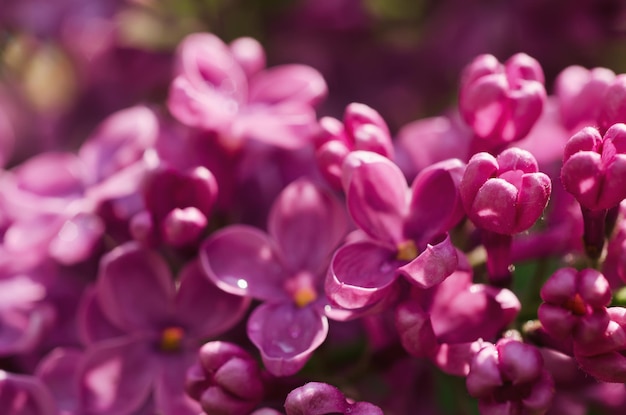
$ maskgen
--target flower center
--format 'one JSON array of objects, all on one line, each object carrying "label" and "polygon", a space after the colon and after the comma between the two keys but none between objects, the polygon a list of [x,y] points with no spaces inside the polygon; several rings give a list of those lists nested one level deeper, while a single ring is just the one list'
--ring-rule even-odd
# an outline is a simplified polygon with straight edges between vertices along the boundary
[{"label": "flower center", "polygon": [[160,343],[159,346],[162,351],[169,352],[174,352],[180,350],[184,334],[184,330],[180,327],[176,326],[172,326],[164,329],[161,333]]},{"label": "flower center", "polygon": [[580,294],[576,293],[574,297],[569,299],[565,302],[564,307],[571,311],[575,315],[581,316],[586,314],[586,305]]},{"label": "flower center", "polygon": [[310,287],[300,287],[293,295],[294,301],[298,307],[304,307],[317,299],[317,294],[315,290]]},{"label": "flower center", "polygon": [[419,252],[413,240],[407,240],[402,242],[397,245],[397,252],[396,259],[402,261],[411,261],[417,257]]},{"label": "flower center", "polygon": [[285,282],[285,289],[298,307],[304,307],[316,300],[318,296],[315,286],[315,276],[307,271],[299,271],[291,278]]}]

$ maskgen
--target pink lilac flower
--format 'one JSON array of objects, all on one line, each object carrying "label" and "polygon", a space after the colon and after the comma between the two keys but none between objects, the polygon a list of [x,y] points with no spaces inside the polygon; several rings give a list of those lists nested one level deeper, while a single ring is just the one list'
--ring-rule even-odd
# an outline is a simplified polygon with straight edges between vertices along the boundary
[{"label": "pink lilac flower", "polygon": [[[241,42],[228,46],[212,33],[196,33],[188,36],[180,43],[177,54],[176,77],[172,83],[168,100],[168,106],[172,114],[181,122],[192,127],[215,131],[228,139],[233,147],[241,147],[245,140],[252,139],[283,147],[293,148],[306,146],[316,120],[313,108],[326,94],[326,85],[321,75],[313,68],[303,65],[285,65],[260,70],[261,56],[253,58],[254,63],[242,60]],[[260,53],[261,47],[252,46],[256,54]],[[256,42],[248,38],[247,43]]]},{"label": "pink lilac flower", "polygon": [[613,124],[626,122],[626,74],[618,74],[609,85],[601,102],[598,120],[598,127],[604,134]]},{"label": "pink lilac flower", "polygon": [[347,221],[343,207],[336,198],[310,181],[304,179],[293,182],[283,190],[274,203],[268,221],[268,233],[243,225],[232,225],[215,233],[205,241],[200,251],[204,272],[221,288],[233,294],[252,297],[263,301],[249,317],[247,328],[248,337],[260,351],[267,370],[277,376],[292,375],[302,368],[313,352],[325,340],[328,330],[328,323],[325,313],[326,299],[323,292],[323,282],[331,254],[344,237],[347,230]]},{"label": "pink lilac flower", "polygon": [[612,229],[606,229],[607,216],[616,215],[619,203],[626,198],[626,124],[617,123],[611,126],[602,137],[596,128],[587,127],[574,134],[567,143],[564,150],[563,165],[561,169],[561,181],[565,189],[574,196],[580,204],[585,227],[583,237],[587,255],[594,260],[601,256],[607,232],[611,233]]},{"label": "pink lilac flower", "polygon": [[447,232],[461,220],[462,212],[457,187],[464,165],[459,160],[453,159],[432,165],[418,174],[410,188],[399,168],[391,160],[372,152],[357,151],[351,153],[344,164],[343,180],[347,198],[347,208],[353,220],[362,232],[363,236],[337,250],[332,260],[325,286],[326,292],[332,302],[343,308],[354,310],[369,307],[389,298],[389,294],[395,290],[397,280],[401,276],[418,287],[429,288],[441,282],[455,270],[457,265],[457,255]]},{"label": "pink lilac flower", "polygon": [[459,265],[456,271],[438,285],[426,290],[412,288],[410,296],[395,308],[395,322],[403,347],[412,355],[429,357],[444,372],[459,376],[466,376],[473,356],[478,350],[483,341],[490,341],[495,339],[501,331],[514,321],[521,308],[521,303],[512,291],[505,288],[498,288],[483,284],[472,283],[472,270],[464,256],[459,252]]},{"label": "pink lilac flower", "polygon": [[536,347],[511,339],[501,339],[495,344],[487,344],[473,357],[466,381],[467,389],[470,395],[478,399],[479,410],[482,415],[511,415],[526,414],[541,415],[546,413],[549,409],[554,391],[554,382],[552,376],[544,367],[542,356]]},{"label": "pink lilac flower", "polygon": [[478,137],[485,140],[486,151],[494,151],[527,135],[541,114],[546,97],[543,72],[539,63],[531,57],[519,52],[502,64],[492,55],[484,54],[475,58],[463,71],[459,94],[459,109],[464,119],[470,126]]},{"label": "pink lilac flower", "polygon": [[538,314],[543,328],[550,335],[561,341],[574,341],[579,343],[579,347],[594,343],[599,336],[603,335],[609,323],[607,308],[611,301],[612,296],[608,282],[601,273],[593,269],[586,269],[578,271],[572,268],[561,268],[554,273],[544,284],[541,290],[541,296],[544,301],[539,307]]},{"label": "pink lilac flower", "polygon": [[485,151],[472,156],[462,177],[459,189],[464,208],[470,220],[483,231],[483,242],[488,253],[487,265],[489,277],[493,283],[506,285],[510,283],[511,275],[509,270],[512,235],[529,229],[541,216],[548,202],[552,187],[550,178],[543,173],[539,172],[536,160],[532,154],[518,148],[508,148],[495,157]]},{"label": "pink lilac flower", "polygon": [[57,408],[54,399],[50,392],[42,382],[34,376],[10,373],[0,369],[0,406],[3,414],[10,415],[57,415]]},{"label": "pink lilac flower", "polygon": [[372,151],[393,160],[394,151],[389,130],[385,122],[377,111],[363,104],[353,103],[345,107],[343,122],[331,117],[324,117],[319,122],[321,131],[315,136],[316,160],[322,174],[329,184],[335,188],[341,189],[342,164],[345,158],[351,151],[360,150]]},{"label": "pink lilac flower", "polygon": [[131,232],[136,239],[149,245],[156,246],[161,242],[174,247],[181,247],[192,246],[197,243],[209,220],[211,212],[217,198],[217,183],[212,173],[204,167],[200,166],[188,171],[181,172],[165,166],[160,166],[148,172],[142,186],[145,209],[134,215],[130,224]]},{"label": "pink lilac flower", "polygon": [[194,399],[200,402],[203,409],[207,414],[214,415],[222,414],[227,415],[248,415],[262,400],[264,393],[263,379],[256,360],[247,352],[236,344],[219,341],[205,343],[200,349],[198,355],[198,361],[187,371],[186,387],[187,393]]},{"label": "pink lilac flower", "polygon": [[132,414],[152,400],[156,409],[166,415],[197,414],[200,406],[184,394],[185,373],[194,361],[202,341],[225,331],[241,319],[249,303],[246,299],[228,294],[218,289],[204,277],[196,261],[189,263],[180,271],[178,284],[174,280],[165,261],[155,253],[142,248],[136,243],[131,242],[120,246],[103,257],[95,290],[86,292],[79,318],[80,326],[87,346],[78,375],[81,408],[89,413],[102,414]]},{"label": "pink lilac flower", "polygon": [[334,414],[349,415],[383,415],[382,410],[376,406],[368,402],[354,402],[348,401],[343,393],[337,388],[329,384],[317,382],[310,382],[290,392],[286,399],[285,404],[286,415],[330,415]]}]

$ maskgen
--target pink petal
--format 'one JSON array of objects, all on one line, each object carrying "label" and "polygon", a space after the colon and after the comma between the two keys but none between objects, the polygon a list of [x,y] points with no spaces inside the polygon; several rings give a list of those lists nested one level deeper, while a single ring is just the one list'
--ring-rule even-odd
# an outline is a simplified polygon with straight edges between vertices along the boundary
[{"label": "pink petal", "polygon": [[253,227],[241,225],[233,225],[217,232],[204,242],[200,249],[200,256],[203,269],[210,279],[220,288],[230,293],[241,296],[249,296],[262,300],[285,301],[288,297],[284,289],[284,284],[289,275],[281,263],[274,242],[264,233]]},{"label": "pink petal", "polygon": [[106,415],[131,415],[149,399],[155,377],[158,372],[149,344],[130,337],[126,337],[98,343],[86,351],[83,362],[78,372],[81,404],[83,408],[91,413]]},{"label": "pink petal", "polygon": [[249,318],[247,328],[248,336],[260,351],[267,370],[275,376],[286,376],[294,374],[302,368],[314,350],[322,344],[328,332],[328,323],[326,317],[320,314],[312,307],[306,307],[300,308],[290,303],[280,304],[272,304],[266,303],[257,307]]},{"label": "pink petal", "polygon": [[[310,181],[301,179],[292,183],[283,190],[274,202],[268,221],[269,233],[274,237],[281,252],[284,263],[294,270],[307,270],[317,273],[325,273],[330,257],[347,232],[347,217],[342,204],[331,194],[323,190]],[[319,231],[324,228],[324,232]]]},{"label": "pink petal", "polygon": [[92,289],[87,289],[84,293],[79,306],[77,321],[79,335],[82,341],[86,344],[90,344],[109,339],[123,336],[126,333],[115,326],[110,322],[103,312],[99,302],[97,301],[95,287],[90,288]]},{"label": "pink petal", "polygon": [[154,395],[155,405],[159,413],[166,415],[197,415],[201,413],[200,404],[187,395],[185,391],[185,385],[186,373],[193,363],[196,357],[194,353],[185,353],[180,355],[170,356],[159,361],[159,372],[156,379],[154,387]]},{"label": "pink petal", "polygon": [[131,242],[120,246],[103,257],[96,287],[98,300],[103,312],[111,322],[121,329],[129,331],[138,330],[151,330],[171,314],[175,292],[173,279],[165,261],[155,253],[141,248],[139,244]]},{"label": "pink petal", "polygon": [[326,294],[331,301],[344,308],[355,309],[371,306],[383,300],[391,291],[396,280],[396,273],[397,265],[394,260],[395,251],[389,251],[386,247],[367,241],[348,244],[337,250],[332,260],[325,285]]},{"label": "pink petal", "polygon": [[320,102],[327,95],[327,86],[321,74],[313,68],[305,65],[291,64],[278,66],[258,73],[250,80],[250,90],[249,101],[253,103],[276,104],[288,101],[293,102],[297,102],[313,106]]},{"label": "pink petal", "polygon": [[202,339],[218,335],[224,332],[239,322],[249,306],[250,300],[247,298],[231,294],[219,289],[213,282],[207,279],[201,268],[199,261],[193,261],[183,268],[179,275],[180,281],[176,297],[176,315],[186,327],[192,331],[190,335],[195,338]]},{"label": "pink petal", "polygon": [[481,187],[474,200],[468,215],[475,225],[490,231],[502,234],[509,234],[514,233],[516,220],[517,208],[517,196],[518,192],[515,186],[503,179],[495,178],[488,181]]},{"label": "pink petal", "polygon": [[444,239],[434,245],[428,244],[425,250],[415,259],[402,267],[398,268],[398,272],[406,278],[410,282],[421,288],[429,288],[441,282],[450,275],[457,269],[458,259],[456,249],[453,245],[447,233]]},{"label": "pink petal", "polygon": [[[347,208],[354,222],[364,231],[373,238],[382,242],[395,246],[404,240],[404,232],[403,228],[408,209],[408,199],[410,195],[404,176],[398,167],[392,162],[382,156],[370,158],[366,156],[361,159],[361,163],[350,169],[350,176],[346,191],[347,197]],[[357,157],[366,152],[353,152],[348,159]]]}]

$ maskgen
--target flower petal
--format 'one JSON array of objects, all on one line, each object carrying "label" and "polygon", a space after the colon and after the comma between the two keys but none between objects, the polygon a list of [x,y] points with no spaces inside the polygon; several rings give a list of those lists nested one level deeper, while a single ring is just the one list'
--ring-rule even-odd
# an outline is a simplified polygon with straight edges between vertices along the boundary
[{"label": "flower petal", "polygon": [[286,376],[294,374],[300,370],[305,364],[314,350],[322,344],[328,334],[328,323],[326,317],[322,315],[313,307],[298,307],[291,303],[277,304],[266,303],[257,307],[249,318],[247,328],[248,336],[261,352],[263,361],[268,371],[276,376]]},{"label": "flower petal", "polygon": [[393,259],[395,253],[383,246],[369,241],[350,243],[337,250],[331,262],[325,285],[325,291],[330,300],[341,307],[349,309],[356,309],[370,306],[384,299],[391,291],[396,280],[396,273],[397,265]]},{"label": "flower petal", "polygon": [[139,244],[131,242],[120,246],[103,257],[96,287],[98,301],[106,317],[120,329],[129,331],[140,330],[152,330],[156,324],[161,323],[171,315],[175,292],[174,283],[168,267],[164,260],[155,253],[141,248]]},{"label": "flower petal", "polygon": [[147,343],[132,337],[126,337],[98,343],[86,351],[83,361],[78,373],[81,403],[83,408],[90,413],[101,415],[131,415],[142,406],[149,397],[157,370],[152,354]]},{"label": "flower petal", "polygon": [[277,242],[285,264],[295,271],[307,270],[317,273],[325,273],[332,252],[347,233],[347,218],[343,207],[335,197],[308,180],[301,179],[291,183],[282,191],[273,204],[268,223],[269,232]]},{"label": "flower petal", "polygon": [[441,282],[450,275],[457,269],[458,262],[458,258],[456,249],[453,245],[448,234],[446,234],[444,239],[434,245],[428,244],[425,250],[416,258],[412,261],[398,269],[399,274],[404,276],[410,282],[421,288],[429,288]]},{"label": "flower petal", "polygon": [[193,363],[195,359],[195,353],[183,353],[165,357],[159,360],[159,370],[154,387],[154,396],[156,407],[159,413],[166,415],[197,415],[201,413],[201,408],[199,403],[188,396],[185,390],[185,383],[186,373]]},{"label": "flower petal", "polygon": [[293,64],[279,66],[257,73],[250,81],[250,85],[249,102],[254,103],[276,104],[286,101],[298,102],[309,105],[314,105],[321,101],[327,94],[327,87],[323,77],[318,71],[311,67],[305,65]]},{"label": "flower petal", "polygon": [[274,242],[264,233],[253,227],[241,225],[233,225],[217,232],[204,242],[200,249],[201,263],[204,271],[217,286],[226,291],[236,295],[253,297],[262,300],[287,300],[288,296],[284,288],[284,283],[289,276],[280,262]]},{"label": "flower petal", "polygon": [[250,303],[250,299],[228,293],[218,288],[212,281],[208,280],[200,267],[200,263],[196,260],[184,267],[180,274],[180,282],[176,297],[176,315],[185,326],[191,331],[190,335],[198,339],[202,339],[218,335],[229,329],[241,320]]}]

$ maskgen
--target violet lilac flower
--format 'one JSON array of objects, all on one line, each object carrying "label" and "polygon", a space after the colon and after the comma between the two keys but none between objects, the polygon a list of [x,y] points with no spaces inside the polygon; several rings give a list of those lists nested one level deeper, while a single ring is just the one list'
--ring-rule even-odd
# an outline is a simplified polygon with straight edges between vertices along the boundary
[{"label": "violet lilac flower", "polygon": [[189,396],[198,401],[206,413],[212,415],[248,415],[260,403],[264,393],[264,389],[261,372],[255,359],[247,352],[235,344],[221,341],[216,341],[203,344],[198,353],[198,361],[187,371],[186,389]]},{"label": "violet lilac flower", "polygon": [[172,168],[161,166],[147,173],[143,186],[143,193],[145,209],[134,215],[130,224],[131,232],[136,239],[150,245],[157,246],[161,241],[173,247],[181,247],[192,246],[197,243],[208,222],[213,207],[217,198],[218,189],[216,179],[207,168],[200,166],[188,171],[181,172]]},{"label": "violet lilac flower", "polygon": [[538,349],[534,346],[511,339],[501,339],[495,344],[487,344],[476,354],[472,360],[466,382],[467,388],[470,395],[478,399],[480,415],[543,415],[549,410],[554,392],[554,381],[549,372],[544,368],[543,359]]},{"label": "violet lilac flower", "polygon": [[383,415],[382,409],[368,402],[354,402],[348,401],[343,393],[337,388],[329,384],[318,382],[310,382],[290,392],[286,398],[285,405],[286,415],[332,415],[336,414],[347,415]]},{"label": "violet lilac flower", "polygon": [[248,336],[259,350],[268,371],[277,376],[292,375],[302,368],[313,352],[325,340],[328,330],[328,322],[325,313],[326,299],[323,292],[323,283],[330,257],[347,232],[347,219],[343,207],[336,198],[310,181],[303,179],[293,182],[284,189],[273,204],[268,221],[268,233],[243,225],[232,225],[213,234],[203,244],[200,251],[204,271],[219,287],[233,294],[252,297],[264,302],[253,311],[249,318],[247,328]]},{"label": "violet lilac flower", "polygon": [[324,117],[319,122],[321,131],[315,136],[316,154],[316,160],[321,172],[329,184],[337,189],[341,189],[342,163],[350,151],[361,150],[371,151],[392,159],[394,152],[390,133],[386,123],[377,111],[363,104],[353,103],[345,107],[343,122],[331,117]]},{"label": "violet lilac flower", "polygon": [[171,85],[168,101],[168,106],[173,116],[184,124],[197,128],[214,131],[227,138],[231,146],[240,147],[245,140],[251,139],[287,148],[296,148],[306,145],[316,121],[313,107],[327,94],[326,84],[320,73],[308,66],[293,64],[264,69],[264,52],[254,39],[236,40],[231,46],[225,45],[217,36],[207,33],[190,34],[180,43],[177,54],[177,76]]},{"label": "violet lilac flower", "polygon": [[338,249],[332,260],[325,286],[326,292],[331,301],[343,308],[354,310],[372,306],[390,298],[389,294],[395,290],[397,279],[401,276],[421,288],[429,288],[441,282],[457,268],[457,254],[447,232],[462,219],[462,210],[457,188],[464,165],[460,160],[452,159],[437,163],[419,173],[409,188],[401,171],[393,162],[374,152],[356,151],[350,154],[344,163],[343,181],[347,197],[347,208],[353,220],[365,236]]},{"label": "violet lilac flower", "polygon": [[573,268],[561,268],[554,273],[544,284],[541,290],[541,296],[544,301],[539,307],[538,315],[544,330],[559,341],[575,341],[582,347],[587,344],[592,347],[597,338],[604,334],[610,320],[607,312],[607,308],[611,301],[612,295],[608,282],[601,273],[593,269],[586,269],[578,271]]},{"label": "violet lilac flower", "polygon": [[52,395],[45,385],[37,378],[33,376],[20,374],[16,374],[0,370],[0,407],[4,415],[57,415],[57,407]]},{"label": "violet lilac flower", "polygon": [[477,136],[485,141],[490,150],[497,150],[527,135],[541,114],[546,97],[543,72],[539,63],[531,57],[519,52],[502,64],[493,56],[487,54],[476,57],[463,71],[459,95],[459,106],[461,114]]},{"label": "violet lilac flower", "polygon": [[470,220],[479,228],[483,230],[483,243],[488,252],[487,264],[489,276],[492,283],[503,285],[510,284],[511,275],[509,270],[512,235],[529,229],[541,216],[547,204],[551,191],[551,182],[548,176],[538,171],[538,166],[534,157],[530,152],[516,148],[508,148],[495,157],[485,152],[476,154],[471,158],[463,175],[459,189],[464,208]]},{"label": "violet lilac flower", "polygon": [[78,375],[82,410],[95,414],[133,414],[152,400],[157,411],[167,415],[198,414],[200,406],[185,394],[184,385],[186,371],[192,364],[203,341],[228,329],[241,319],[249,303],[247,299],[228,294],[218,289],[203,276],[197,261],[191,262],[182,269],[176,284],[166,263],[155,253],[142,248],[136,242],[130,242],[115,249],[103,257],[95,289],[86,293],[79,317],[80,326],[87,346]]}]

